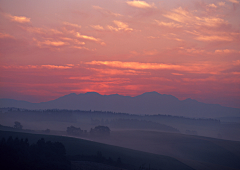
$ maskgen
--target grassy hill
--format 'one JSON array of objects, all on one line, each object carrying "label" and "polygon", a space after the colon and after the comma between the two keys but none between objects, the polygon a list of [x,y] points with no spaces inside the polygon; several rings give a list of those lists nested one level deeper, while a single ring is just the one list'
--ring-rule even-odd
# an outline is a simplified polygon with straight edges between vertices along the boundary
[{"label": "grassy hill", "polygon": [[4,131],[0,131],[0,138],[8,138],[10,135],[14,138],[18,137],[19,138],[28,138],[30,143],[34,143],[41,138],[43,138],[47,141],[57,142],[56,141],[60,142],[64,144],[68,155],[78,155],[82,154],[91,155],[96,154],[96,152],[101,151],[104,157],[112,157],[115,161],[119,156],[123,163],[135,166],[137,168],[144,164],[149,165],[150,163],[151,168],[166,170],[189,170],[194,169],[181,162],[176,159],[166,156],[139,151],[120,147],[104,144],[86,140],[68,137],[60,136],[47,135],[16,132]]}]

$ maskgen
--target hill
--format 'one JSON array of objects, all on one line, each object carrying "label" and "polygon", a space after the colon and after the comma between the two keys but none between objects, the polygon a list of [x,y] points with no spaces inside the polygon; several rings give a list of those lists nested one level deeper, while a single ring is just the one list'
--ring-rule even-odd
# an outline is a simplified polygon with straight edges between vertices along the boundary
[{"label": "hill", "polygon": [[33,134],[26,133],[12,132],[0,131],[0,138],[8,138],[10,135],[14,138],[18,137],[19,139],[23,138],[24,139],[28,137],[29,143],[36,143],[38,139],[44,138],[46,141],[59,142],[63,143],[66,149],[67,155],[82,155],[80,154],[91,155],[96,154],[99,150],[106,157],[110,157],[114,159],[114,160],[120,157],[123,163],[135,166],[137,168],[143,164],[149,165],[150,164],[152,168],[165,170],[191,170],[194,169],[173,158],[166,156],[155,154],[148,153],[134,150],[115,146],[104,144],[96,142],[80,139],[68,137],[58,136],[47,135]]},{"label": "hill", "polygon": [[145,115],[146,114],[152,115],[153,114],[162,114],[169,115],[190,117],[201,118],[207,118],[230,117],[240,117],[240,109],[236,108],[225,107],[217,104],[208,104],[196,101],[192,99],[180,100],[172,95],[160,94],[156,92],[148,92],[138,96],[133,97],[114,94],[115,95],[101,95],[95,92],[90,92],[78,95],[74,93],[67,95],[61,97],[55,100],[39,103],[32,103],[24,101],[20,101],[11,99],[0,99],[0,107],[13,107],[31,109],[72,109],[89,110],[108,111],[125,113]]}]

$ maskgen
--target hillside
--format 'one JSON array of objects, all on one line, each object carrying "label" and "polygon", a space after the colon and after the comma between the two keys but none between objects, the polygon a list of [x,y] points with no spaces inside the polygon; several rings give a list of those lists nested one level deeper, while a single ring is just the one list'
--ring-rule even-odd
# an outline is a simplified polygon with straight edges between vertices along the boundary
[{"label": "hillside", "polygon": [[162,170],[166,169],[167,170],[191,170],[194,169],[173,158],[166,156],[155,154],[148,153],[134,150],[115,146],[104,144],[96,142],[80,139],[68,137],[58,136],[47,135],[33,134],[26,133],[12,132],[0,131],[0,138],[8,138],[10,135],[14,138],[18,137],[19,139],[24,138],[22,139],[28,138],[30,143],[36,143],[37,139],[43,138],[47,141],[49,140],[53,142],[57,141],[63,143],[66,149],[67,155],[79,155],[83,154],[90,155],[96,154],[99,150],[106,157],[110,157],[114,159],[114,160],[120,157],[123,163],[133,165],[137,168],[143,164],[150,164],[152,168],[156,168],[157,169],[161,168]]}]

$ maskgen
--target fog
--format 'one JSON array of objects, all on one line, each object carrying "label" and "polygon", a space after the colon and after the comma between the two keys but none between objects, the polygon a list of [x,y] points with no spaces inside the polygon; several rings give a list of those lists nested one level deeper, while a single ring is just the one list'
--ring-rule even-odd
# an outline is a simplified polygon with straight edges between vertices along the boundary
[{"label": "fog", "polygon": [[[216,167],[223,166],[236,168],[240,167],[236,160],[240,157],[240,142],[233,141],[240,141],[240,124],[239,119],[227,118],[215,119],[199,119],[166,115],[134,115],[123,113],[106,112],[96,111],[64,110],[30,110],[14,108],[2,108],[0,114],[0,130],[19,131],[31,133],[66,136],[85,139],[98,142],[132,149],[151,153],[169,156],[177,159],[184,163],[197,169],[203,166],[209,167],[213,163]],[[104,136],[97,136],[91,135],[90,130],[99,125],[105,127],[109,127],[111,131],[110,135]],[[81,133],[71,133],[67,132],[67,127],[73,127]],[[22,125],[22,129],[13,128],[16,121]]]}]

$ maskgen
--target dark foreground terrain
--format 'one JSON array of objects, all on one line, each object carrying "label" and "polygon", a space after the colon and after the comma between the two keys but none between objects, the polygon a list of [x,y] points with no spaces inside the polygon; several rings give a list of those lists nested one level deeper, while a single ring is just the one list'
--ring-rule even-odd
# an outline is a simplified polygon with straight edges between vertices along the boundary
[{"label": "dark foreground terrain", "polygon": [[[41,138],[43,138],[47,141],[60,142],[65,146],[67,155],[72,162],[72,169],[76,170],[79,169],[84,169],[95,170],[97,166],[100,169],[146,169],[156,170],[163,169],[185,169],[208,170],[217,169],[215,170],[224,169],[235,170],[240,169],[240,142],[201,137],[192,135],[185,135],[177,133],[172,133],[136,130],[134,131],[128,130],[122,131],[113,131],[109,137],[103,138],[93,138],[86,140],[77,138],[60,136],[37,134],[24,133],[20,132],[0,131],[0,138],[8,138],[9,136],[21,138],[28,138],[30,143],[34,143]],[[100,152],[106,158],[115,161],[121,159],[122,166],[118,166],[86,160],[78,159],[82,155],[95,155]]]},{"label": "dark foreground terrain", "polygon": [[[111,157],[112,160],[116,160],[120,158],[122,164],[126,165],[127,169],[143,169],[145,166],[153,170],[155,169],[168,170],[177,170],[175,169],[184,170],[188,170],[194,169],[189,166],[181,162],[176,159],[166,156],[155,154],[134,150],[105,144],[95,142],[81,139],[59,136],[47,135],[35,134],[15,132],[5,131],[0,131],[0,138],[8,138],[10,135],[13,138],[19,137],[17,138],[22,139],[28,138],[30,144],[35,143],[40,139],[44,137],[45,141],[60,142],[65,146],[67,155],[71,158],[71,156],[82,155],[93,155],[100,151],[104,157]],[[75,162],[73,167],[76,167],[77,163]],[[0,153],[3,154],[5,153]]]}]

